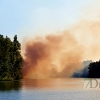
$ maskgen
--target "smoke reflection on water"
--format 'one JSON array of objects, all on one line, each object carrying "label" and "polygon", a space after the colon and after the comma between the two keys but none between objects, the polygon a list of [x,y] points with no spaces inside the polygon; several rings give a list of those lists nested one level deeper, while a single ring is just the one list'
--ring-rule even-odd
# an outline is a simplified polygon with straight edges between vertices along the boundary
[{"label": "smoke reflection on water", "polygon": [[65,78],[60,79],[62,78],[58,78],[56,79],[26,79],[22,80],[23,85],[22,86],[23,89],[42,89],[46,90],[44,89],[55,90],[60,90],[58,89],[62,90],[64,89],[67,90],[71,90],[69,89],[74,90],[82,89],[80,90],[84,89],[84,79],[79,78],[81,79],[74,78],[76,79],[72,78],[63,79]]},{"label": "smoke reflection on water", "polygon": [[76,79],[72,78],[63,79],[57,78],[59,79],[24,79],[20,81],[10,81],[12,82],[8,81],[4,82],[0,82],[0,91],[9,91],[13,90],[17,91],[25,89],[27,90],[31,90],[34,89],[32,90],[37,89],[45,89],[43,90],[47,89],[52,89],[50,90],[55,89],[59,90],[57,89],[63,89],[61,90],[65,89],[69,90],[67,89],[84,89],[83,82],[84,82],[83,79],[78,79],[74,78]]}]

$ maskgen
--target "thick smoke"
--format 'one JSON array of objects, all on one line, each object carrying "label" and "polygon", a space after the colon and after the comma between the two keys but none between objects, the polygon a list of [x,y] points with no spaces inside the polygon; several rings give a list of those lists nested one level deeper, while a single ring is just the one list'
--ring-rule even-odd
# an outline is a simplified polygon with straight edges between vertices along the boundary
[{"label": "thick smoke", "polygon": [[27,40],[29,41],[25,43],[25,48],[24,61],[23,74],[24,78],[41,78],[62,77],[70,77],[76,69],[79,69],[81,65],[83,53],[84,53],[83,50],[82,46],[77,42],[73,35],[71,35],[68,31],[64,31],[61,33],[56,35],[54,34],[48,35],[44,38],[40,37],[38,37],[32,40]]},{"label": "thick smoke", "polygon": [[85,65],[80,62],[82,62],[88,59],[95,61],[99,59],[100,57],[100,42],[99,44],[100,38],[100,19],[91,21],[87,20],[82,20],[78,23],[67,30],[60,33],[55,34],[51,34],[44,37],[37,37],[33,39],[27,39],[29,38],[24,39],[22,50],[23,55],[24,59],[23,73],[23,77],[26,78],[51,78],[70,77],[74,75],[75,75],[76,71],[79,71],[86,75],[85,73],[87,73],[87,67],[85,67]]}]

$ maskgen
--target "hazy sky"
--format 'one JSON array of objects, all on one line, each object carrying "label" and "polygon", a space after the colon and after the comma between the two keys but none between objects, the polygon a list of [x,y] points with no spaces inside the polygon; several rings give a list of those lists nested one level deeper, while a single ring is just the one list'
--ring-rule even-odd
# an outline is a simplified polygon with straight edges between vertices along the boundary
[{"label": "hazy sky", "polygon": [[17,34],[19,38],[19,40],[21,40],[26,36],[32,36],[48,34],[48,33],[55,32],[60,30],[61,31],[65,29],[70,25],[74,23],[82,17],[82,12],[85,8],[86,7],[92,4],[94,0],[0,0],[0,34],[6,35],[12,38],[15,34]]}]

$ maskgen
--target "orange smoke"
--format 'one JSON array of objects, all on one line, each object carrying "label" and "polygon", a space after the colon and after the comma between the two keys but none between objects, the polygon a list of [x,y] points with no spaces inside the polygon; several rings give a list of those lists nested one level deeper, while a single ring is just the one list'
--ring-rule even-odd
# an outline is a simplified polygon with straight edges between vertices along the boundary
[{"label": "orange smoke", "polygon": [[100,58],[100,19],[96,18],[98,19],[90,20],[82,20],[76,25],[75,25],[72,27],[70,29],[71,34],[74,34],[75,38],[76,38],[78,43],[84,46],[84,51],[83,60],[87,60],[87,59],[95,61],[98,61]]},{"label": "orange smoke", "polygon": [[23,73],[24,78],[42,78],[59,77],[70,77],[75,70],[79,68],[80,68],[81,64],[79,63],[82,62],[82,56],[84,52],[83,51],[83,47],[80,45],[78,43],[74,37],[75,36],[71,35],[68,31],[63,31],[62,33],[55,35],[54,34],[48,35],[44,38],[40,37],[38,37],[32,40],[28,40],[25,44],[24,62]]},{"label": "orange smoke", "polygon": [[41,37],[39,37],[32,39],[25,38],[23,45],[22,43],[22,51],[24,59],[23,76],[25,78],[52,78],[69,77],[77,70],[83,68],[83,67],[81,64],[82,61],[87,60],[92,60],[96,61],[96,60],[100,59],[100,42],[99,44],[100,38],[100,18],[99,20],[95,20],[91,21],[87,20],[82,20],[78,23],[69,28],[69,31],[64,31],[60,33],[47,35],[45,38]]}]

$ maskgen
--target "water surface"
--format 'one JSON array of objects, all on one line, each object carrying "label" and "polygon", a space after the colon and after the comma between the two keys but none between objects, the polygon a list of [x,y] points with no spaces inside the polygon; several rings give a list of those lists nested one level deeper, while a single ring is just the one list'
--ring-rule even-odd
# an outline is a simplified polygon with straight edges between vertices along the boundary
[{"label": "water surface", "polygon": [[69,79],[24,79],[20,81],[6,82],[8,81],[4,82],[0,82],[0,100],[100,100],[100,91],[98,90],[94,90],[92,91],[88,90],[84,90],[84,79],[75,79],[71,78]]}]

